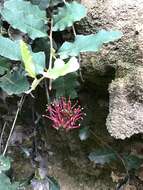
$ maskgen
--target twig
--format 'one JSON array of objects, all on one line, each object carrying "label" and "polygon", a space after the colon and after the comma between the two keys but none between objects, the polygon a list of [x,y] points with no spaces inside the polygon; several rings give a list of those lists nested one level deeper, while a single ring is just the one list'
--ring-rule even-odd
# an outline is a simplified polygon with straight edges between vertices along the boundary
[{"label": "twig", "polygon": [[[51,22],[50,33],[49,37],[50,41],[50,52],[49,65],[49,69],[48,67],[49,71],[52,67],[52,63],[53,51],[53,45],[52,32],[53,25],[53,21],[51,18]],[[53,89],[52,88],[52,79],[50,79],[49,82],[49,90]]]},{"label": "twig", "polygon": [[25,97],[23,96],[25,95],[23,95],[20,100],[19,105],[18,103],[18,108],[13,122],[9,135],[6,143],[5,148],[3,152],[3,156],[5,156],[9,143],[10,139],[14,129],[17,119],[19,113],[21,109],[24,102]]},{"label": "twig", "polygon": [[[81,70],[79,67],[79,74],[82,82],[84,82],[84,81]],[[73,24],[72,28],[75,39],[77,35],[76,32],[74,25]],[[78,59],[79,65],[81,61],[81,58],[79,54]]]},{"label": "twig", "polygon": [[46,94],[47,100],[47,104],[50,100],[49,93],[47,83],[46,78],[44,81]]},{"label": "twig", "polygon": [[34,135],[33,142],[33,147],[34,145],[33,150],[33,158],[37,157],[37,126],[35,122],[35,116],[34,107],[34,103],[32,99],[32,116],[33,130]]},{"label": "twig", "polygon": [[76,33],[74,25],[73,24],[72,28],[74,36],[75,38],[77,34]]},{"label": "twig", "polygon": [[0,138],[0,153],[2,150],[2,142],[3,136],[7,123],[6,121],[3,126]]}]

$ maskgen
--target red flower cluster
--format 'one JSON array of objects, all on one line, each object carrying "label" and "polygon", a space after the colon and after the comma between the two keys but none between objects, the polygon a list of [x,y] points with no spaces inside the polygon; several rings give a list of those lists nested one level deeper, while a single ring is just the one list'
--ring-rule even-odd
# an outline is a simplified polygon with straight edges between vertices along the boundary
[{"label": "red flower cluster", "polygon": [[47,112],[47,115],[43,115],[52,121],[53,123],[52,127],[57,129],[57,130],[61,128],[66,129],[67,131],[71,129],[78,128],[80,127],[80,124],[78,124],[78,121],[83,119],[84,112],[82,111],[83,109],[79,104],[78,107],[76,102],[72,107],[72,104],[70,98],[69,98],[67,102],[66,100],[63,96],[62,98],[56,101],[56,99],[52,104],[48,105],[46,112]]}]

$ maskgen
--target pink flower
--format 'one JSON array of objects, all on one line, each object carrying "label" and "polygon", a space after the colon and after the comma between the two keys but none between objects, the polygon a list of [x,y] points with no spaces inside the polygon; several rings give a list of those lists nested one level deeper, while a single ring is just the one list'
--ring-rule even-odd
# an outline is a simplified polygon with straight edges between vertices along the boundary
[{"label": "pink flower", "polygon": [[72,107],[72,104],[70,98],[69,98],[67,102],[66,100],[63,96],[62,98],[56,101],[56,100],[51,104],[47,106],[46,115],[43,116],[51,120],[53,123],[52,127],[58,130],[58,129],[62,128],[66,130],[67,131],[71,129],[78,128],[80,127],[79,121],[83,119],[84,113],[82,110],[84,109],[79,105],[77,106],[78,103],[75,103]]}]

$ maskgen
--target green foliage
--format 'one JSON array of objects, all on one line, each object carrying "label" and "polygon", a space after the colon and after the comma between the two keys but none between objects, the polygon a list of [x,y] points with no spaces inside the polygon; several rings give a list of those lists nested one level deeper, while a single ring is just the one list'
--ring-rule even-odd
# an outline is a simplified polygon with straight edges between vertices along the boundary
[{"label": "green foliage", "polygon": [[142,163],[143,165],[143,159],[140,158],[134,155],[124,155],[123,157],[125,161],[126,165],[128,169],[128,170],[137,169],[141,166]]},{"label": "green foliage", "polygon": [[0,190],[18,190],[19,184],[18,182],[12,183],[11,182],[8,176],[6,176],[4,172],[10,169],[11,165],[11,159],[8,157],[6,157],[2,155],[0,155]]},{"label": "green foliage", "polygon": [[18,190],[19,189],[18,186],[19,188],[19,183],[18,182],[12,183],[11,183],[9,178],[3,173],[0,173],[0,190]]},{"label": "green foliage", "polygon": [[25,71],[27,71],[28,75],[33,78],[36,78],[37,73],[38,74],[42,74],[45,68],[45,56],[43,52],[35,53],[30,52],[30,51],[27,44],[23,41],[22,40],[20,44],[21,50],[22,60],[23,60],[25,68]]},{"label": "green foliage", "polygon": [[[89,128],[87,127],[82,127],[79,131],[79,137],[81,141],[83,141],[87,139],[88,139],[88,138],[90,135]],[[91,156],[91,155],[90,154],[90,156]]]},{"label": "green foliage", "polygon": [[9,71],[10,67],[9,59],[8,61],[6,58],[0,57],[0,75],[6,74],[5,73],[5,72]]},{"label": "green foliage", "polygon": [[[4,28],[4,34],[2,31],[0,38],[0,76],[0,86],[8,95],[27,93],[35,89],[44,78],[52,79],[54,92],[56,91],[56,93],[49,93],[56,96],[54,98],[64,97],[77,98],[77,88],[79,84],[77,80],[78,76],[76,72],[80,66],[76,57],[81,52],[87,52],[91,51],[96,52],[100,50],[103,44],[117,40],[122,37],[122,33],[118,31],[109,31],[101,30],[95,35],[77,35],[74,42],[65,42],[58,51],[57,48],[60,44],[56,43],[56,35],[52,35],[50,30],[51,20],[53,20],[53,26],[51,26],[53,31],[61,31],[73,25],[74,22],[79,21],[86,16],[87,10],[84,6],[74,1],[70,3],[64,3],[63,0],[4,0],[4,6],[1,6],[1,18],[0,22],[1,32]],[[0,190],[17,190],[19,185],[18,183],[12,183],[8,177],[3,173],[10,169],[10,159],[1,155],[0,158]],[[89,159],[97,164],[101,164],[102,165],[116,159],[116,155],[108,149],[99,149],[89,154]],[[60,188],[55,180],[46,176],[46,179],[38,179],[35,188],[40,187],[38,190],[44,187],[49,188],[49,190],[59,190]],[[25,40],[23,41],[12,41],[11,38],[10,28],[16,31],[15,28],[23,34],[19,36]],[[89,132],[88,128],[82,128],[79,133],[80,140],[86,140],[89,136]],[[134,158],[127,158],[128,169],[137,167],[139,162]],[[4,20],[9,24],[6,27],[2,25]],[[61,3],[59,8],[57,5]],[[54,14],[56,10],[58,14]],[[44,63],[46,58],[46,64]],[[29,79],[30,76],[33,79]]]},{"label": "green foliage", "polygon": [[51,6],[56,6],[60,3],[63,3],[63,0],[49,0],[50,2],[49,1],[49,6],[50,6],[53,7]]},{"label": "green foliage", "polygon": [[56,59],[55,64],[54,62],[54,67],[50,69],[46,72],[45,72],[44,76],[51,79],[56,79],[61,76],[63,76],[69,73],[77,71],[79,68],[79,64],[76,58],[74,57],[72,57],[66,64],[63,60],[59,59]]},{"label": "green foliage", "polygon": [[60,190],[60,186],[59,185],[55,179],[51,177],[48,177],[49,182],[50,186],[50,189],[48,190]]},{"label": "green foliage", "polygon": [[47,22],[46,16],[46,12],[39,9],[39,7],[28,2],[21,0],[9,0],[4,3],[4,7],[1,11],[1,13],[3,17],[8,23],[12,25],[12,27],[18,29],[23,32],[26,33],[33,39],[47,36],[45,23]]},{"label": "green foliage", "polygon": [[46,37],[44,38],[36,38],[38,39],[34,40],[34,43],[33,52],[37,52],[41,51],[46,52],[44,53],[49,55],[45,55],[49,57],[50,53],[50,43],[48,38]]},{"label": "green foliage", "polygon": [[51,0],[31,0],[31,3],[35,5],[38,5],[41,10],[45,10],[49,5],[49,1]]},{"label": "green foliage", "polygon": [[20,45],[21,49],[21,53],[23,62],[24,62],[25,69],[28,73],[29,76],[33,78],[35,78],[36,77],[35,66],[32,60],[32,56],[31,53],[28,48],[27,44],[22,41],[21,41]]},{"label": "green foliage", "polygon": [[60,77],[54,81],[53,82],[53,89],[57,90],[56,91],[56,98],[58,99],[60,97],[71,97],[69,98],[73,99],[78,97],[76,89],[79,87],[79,82],[77,80],[78,75],[75,71],[74,73],[70,73],[62,77]]},{"label": "green foliage", "polygon": [[58,31],[58,30],[62,31],[63,30],[67,27],[68,27],[72,26],[75,21],[80,21],[81,19],[81,18],[85,17],[87,12],[86,8],[82,5],[78,3],[75,1],[71,2],[73,3],[65,3],[65,6],[61,8],[61,6],[58,10],[58,14],[57,15],[53,15],[53,19],[54,23],[53,31]]},{"label": "green foliage", "polygon": [[25,92],[29,89],[30,85],[29,87],[29,82],[27,80],[26,76],[24,76],[24,73],[20,70],[16,70],[18,71],[12,71],[8,73],[2,77],[0,79],[0,87],[10,95],[15,94],[19,94]]},{"label": "green foliage", "polygon": [[45,56],[44,52],[39,52],[37,53],[32,53],[32,57],[35,67],[35,71],[36,75],[41,74],[43,74],[45,67],[46,69],[45,62]]},{"label": "green foliage", "polygon": [[44,10],[50,6],[54,6],[60,4],[58,3],[63,3],[63,1],[61,0],[31,0],[32,3],[39,6],[40,8],[40,9]]},{"label": "green foliage", "polygon": [[6,171],[10,169],[11,165],[11,159],[8,157],[6,157],[2,155],[0,155],[0,172]]},{"label": "green foliage", "polygon": [[110,150],[105,148],[101,148],[103,149],[98,149],[95,151],[90,153],[88,157],[90,160],[91,161],[96,162],[94,163],[99,164],[103,165],[107,163],[111,163],[110,162],[117,159],[116,154]]},{"label": "green foliage", "polygon": [[[118,160],[118,158],[116,154],[112,151],[108,149],[104,148],[100,149],[98,149],[95,151],[90,153],[88,157],[90,160],[91,161],[96,162],[94,163],[99,164],[103,165],[107,163],[111,163],[110,162]],[[143,159],[142,159],[135,155],[128,154],[124,154],[123,157],[123,159],[125,163],[126,167],[128,170],[129,171],[133,169],[137,170],[143,163]]]},{"label": "green foliage", "polygon": [[12,60],[16,60],[16,61],[21,59],[21,55],[19,46],[19,42],[17,41],[13,41],[8,38],[3,38],[5,37],[0,36],[0,55],[4,57],[8,58]]},{"label": "green foliage", "polygon": [[111,31],[102,30],[97,33],[98,34],[85,35],[87,36],[81,35],[77,35],[74,42],[65,42],[61,47],[58,52],[58,53],[62,59],[65,59],[69,57],[70,56],[76,56],[81,52],[96,52],[100,50],[103,45],[103,44],[107,43],[120,39],[122,35],[122,32],[118,31]]},{"label": "green foliage", "polygon": [[[9,23],[11,28],[17,29],[26,34],[32,39],[32,48],[36,53],[32,52],[31,48],[28,44],[28,37],[24,36],[26,43],[17,41],[13,41],[0,35],[0,55],[13,61],[20,61],[24,63],[25,70],[30,77],[34,79],[31,84],[31,88],[28,92],[30,92],[35,89],[44,78],[49,78],[54,80],[59,78],[59,82],[55,81],[54,85],[56,89],[56,97],[63,95],[67,96],[71,96],[72,98],[77,97],[77,93],[73,90],[76,86],[72,76],[70,80],[68,76],[66,82],[64,76],[70,73],[77,71],[79,68],[79,64],[74,56],[76,56],[81,52],[94,51],[98,51],[102,47],[103,43],[107,43],[118,39],[121,37],[122,33],[118,31],[109,31],[101,30],[98,34],[85,36],[81,35],[76,36],[74,43],[66,42],[62,45],[57,54],[55,54],[55,50],[53,48],[57,47],[53,39],[53,47],[50,46],[51,42],[48,37],[49,29],[46,25],[49,20],[46,15],[50,15],[50,18],[53,19],[53,31],[63,30],[67,27],[86,16],[87,11],[85,7],[75,1],[69,3],[65,3],[61,0],[32,0],[28,1],[20,0],[7,0],[9,1],[4,1],[4,5],[1,9],[1,14],[3,19]],[[18,94],[23,92],[27,92],[29,88],[29,84],[25,76],[18,73],[20,71],[12,72],[9,69],[9,63],[4,61],[4,59],[0,59],[0,74],[2,75],[7,72],[7,74],[0,78],[0,87],[4,90],[9,94]],[[53,67],[46,68],[45,61],[48,67],[49,55],[55,60]],[[57,9],[57,14],[53,14],[53,6],[56,6],[60,3],[64,6]],[[47,8],[50,8],[50,13],[46,14]],[[64,61],[63,59],[67,58],[70,57],[69,61]],[[36,76],[40,74],[42,77],[37,79]],[[59,54],[61,58],[56,58]],[[8,30],[7,32],[8,36],[9,34]],[[68,84],[70,81],[70,85]]]}]

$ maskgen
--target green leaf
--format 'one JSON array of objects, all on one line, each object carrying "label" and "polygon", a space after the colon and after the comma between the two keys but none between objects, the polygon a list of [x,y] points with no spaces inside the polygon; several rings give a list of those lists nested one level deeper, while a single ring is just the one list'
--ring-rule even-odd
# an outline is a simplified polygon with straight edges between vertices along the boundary
[{"label": "green leaf", "polygon": [[50,187],[49,190],[60,190],[60,186],[59,185],[55,179],[51,177],[48,177]]},{"label": "green leaf", "polygon": [[90,160],[91,161],[96,162],[94,163],[104,165],[106,163],[110,163],[112,161],[117,159],[117,158],[114,152],[111,151],[107,149],[103,148],[104,149],[98,149],[95,151],[90,153],[88,157]]},{"label": "green leaf", "polygon": [[74,42],[65,42],[60,48],[58,53],[62,59],[65,59],[69,57],[70,56],[76,56],[81,52],[96,52],[100,50],[103,45],[103,44],[107,43],[112,42],[121,38],[122,36],[122,32],[118,31],[110,31],[102,30],[97,33],[98,34],[84,35],[77,35]]},{"label": "green leaf", "polygon": [[143,165],[143,159],[140,158],[134,155],[124,155],[123,157],[125,161],[126,165],[128,169],[129,170],[134,169],[138,169],[141,165],[142,163]]},{"label": "green leaf", "polygon": [[40,9],[44,10],[50,6],[55,6],[59,4],[59,3],[63,3],[63,0],[31,0],[32,3],[39,6],[40,8]]},{"label": "green leaf", "polygon": [[36,5],[34,5],[27,1],[19,0],[9,0],[4,2],[4,7],[1,11],[1,13],[4,19],[14,28],[18,29],[23,32],[26,33],[33,39],[47,36],[45,23],[47,23],[46,12],[39,9],[40,8]]},{"label": "green leaf", "polygon": [[21,49],[22,61],[23,59],[25,69],[30,77],[35,78],[36,78],[37,73],[38,74],[42,74],[45,68],[45,56],[43,52],[34,53],[30,51],[28,45],[23,41],[21,41],[20,44]]},{"label": "green leaf", "polygon": [[49,6],[56,6],[61,3],[63,3],[63,0],[49,0],[50,2]]},{"label": "green leaf", "polygon": [[2,155],[0,155],[0,172],[9,170],[11,166],[11,159],[8,157],[6,157]]},{"label": "green leaf", "polygon": [[19,42],[17,41],[13,41],[8,38],[7,38],[0,36],[0,55],[4,57],[8,58],[12,60],[16,60],[16,61],[21,59],[21,55],[19,46]]},{"label": "green leaf", "polygon": [[48,55],[49,57],[50,53],[50,43],[49,38],[36,38],[38,39],[34,40],[33,47],[34,45],[33,50],[33,52],[37,52],[42,51],[49,54]]},{"label": "green leaf", "polygon": [[79,86],[79,82],[77,80],[78,75],[75,71],[74,73],[70,73],[65,76],[61,77],[60,77],[54,81],[53,80],[53,84],[52,86],[54,90],[55,88],[56,92],[56,97],[57,99],[61,97],[71,97],[69,98],[73,99],[78,97],[76,90]]},{"label": "green leaf", "polygon": [[79,132],[79,137],[81,141],[85,141],[87,138],[88,140],[88,138],[90,135],[89,128],[88,127],[84,127],[80,129]]},{"label": "green leaf", "polygon": [[49,7],[49,1],[51,0],[31,0],[31,3],[35,5],[38,5],[41,10],[44,10]]},{"label": "green leaf", "polygon": [[10,69],[10,65],[9,60],[5,59],[7,58],[0,57],[0,75],[6,74],[4,73],[6,72]]},{"label": "green leaf", "polygon": [[75,21],[80,21],[81,19],[81,18],[85,17],[87,13],[87,9],[82,5],[78,3],[75,1],[74,1],[70,3],[65,3],[64,7],[61,8],[61,6],[58,10],[58,14],[53,16],[53,23],[54,21],[53,31],[58,31],[58,30],[62,31],[63,30],[67,27],[68,27],[72,26]]},{"label": "green leaf", "polygon": [[[37,53],[38,52],[42,52],[40,51],[44,52],[45,59],[43,60],[46,60],[47,65],[48,65],[50,53],[50,42],[48,38],[36,38],[38,39],[34,40],[33,46],[34,46],[32,50]],[[45,66],[45,63],[44,64]]]},{"label": "green leaf", "polygon": [[21,49],[22,61],[23,59],[25,69],[30,77],[35,78],[36,78],[36,75],[35,66],[33,62],[31,53],[29,49],[28,48],[27,44],[23,41],[21,39],[20,43],[20,47]]},{"label": "green leaf", "polygon": [[17,183],[11,183],[9,178],[3,173],[0,173],[0,190],[18,190],[19,184],[19,183],[15,182]]},{"label": "green leaf", "polygon": [[32,92],[32,91],[36,89],[36,88],[44,78],[45,77],[41,77],[40,79],[35,78],[32,83],[29,90],[26,92],[28,94]]},{"label": "green leaf", "polygon": [[40,74],[44,74],[43,73],[46,66],[45,65],[45,54],[43,52],[40,52],[36,53],[32,53],[32,55],[33,61],[35,65],[35,69],[36,75]]},{"label": "green leaf", "polygon": [[43,74],[46,77],[52,79],[56,79],[61,76],[63,76],[69,73],[77,71],[79,68],[79,64],[76,58],[74,57],[73,57],[66,63],[66,65],[64,61],[60,59],[56,59],[55,64],[54,62],[54,67]]},{"label": "green leaf", "polygon": [[10,72],[5,75],[4,76],[0,78],[0,87],[10,95],[15,94],[20,94],[27,91],[28,90],[30,86],[28,81],[27,80],[26,76],[24,76],[24,73],[20,71],[12,71],[14,72]]}]

